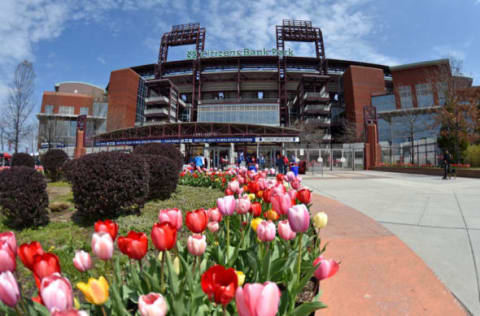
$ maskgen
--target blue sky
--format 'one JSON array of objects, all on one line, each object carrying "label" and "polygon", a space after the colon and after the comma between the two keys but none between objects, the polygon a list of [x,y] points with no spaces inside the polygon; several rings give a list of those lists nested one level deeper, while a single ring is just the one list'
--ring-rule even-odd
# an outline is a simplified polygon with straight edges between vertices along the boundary
[{"label": "blue sky", "polygon": [[[52,90],[55,83],[63,81],[85,81],[104,87],[108,84],[110,72],[120,68],[156,62],[161,35],[170,29],[172,25],[199,21],[207,30],[206,49],[274,48],[275,25],[287,18],[312,20],[313,25],[322,28],[327,57],[340,58],[392,65],[442,58],[450,56],[463,61],[463,73],[474,77],[476,86],[480,84],[480,40],[478,34],[480,15],[480,0],[344,0],[340,1],[326,0],[281,1],[267,0],[248,1],[204,0],[74,0],[0,0],[0,102],[4,102],[8,84],[16,64],[25,58],[33,61],[37,76],[36,87],[37,113],[39,108],[43,91]],[[312,55],[313,45],[286,45],[292,48],[296,55]],[[170,51],[169,59],[183,59],[188,48],[178,48]]]}]

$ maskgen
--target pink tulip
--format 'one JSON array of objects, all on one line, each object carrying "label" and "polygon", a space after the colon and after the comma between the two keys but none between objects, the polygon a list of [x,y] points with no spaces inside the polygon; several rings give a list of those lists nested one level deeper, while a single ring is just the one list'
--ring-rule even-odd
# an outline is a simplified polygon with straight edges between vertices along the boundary
[{"label": "pink tulip", "polygon": [[88,316],[88,313],[85,311],[79,311],[75,309],[72,308],[67,310],[61,311],[55,311],[51,313],[51,316]]},{"label": "pink tulip", "polygon": [[217,204],[218,208],[222,215],[227,216],[227,215],[231,215],[234,213],[235,209],[235,203],[236,205],[235,198],[232,196],[225,196],[225,197],[217,199]]},{"label": "pink tulip", "polygon": [[73,261],[74,267],[81,272],[84,272],[92,268],[92,261],[89,253],[82,250],[80,251],[76,251],[75,254]]},{"label": "pink tulip", "polygon": [[40,289],[40,295],[44,304],[50,312],[57,310],[61,311],[69,309],[73,307],[73,294],[71,285],[67,278],[62,277],[59,273],[55,273],[43,278],[41,282]]},{"label": "pink tulip", "polygon": [[3,240],[5,241],[0,241],[0,272],[11,271],[11,272],[15,271],[16,267],[16,255],[15,255],[7,241]]},{"label": "pink tulip", "polygon": [[289,194],[285,193],[283,193],[275,195],[274,196],[272,192],[271,202],[273,210],[274,210],[280,215],[285,215],[290,207],[292,206],[292,199],[291,199]]},{"label": "pink tulip", "polygon": [[207,245],[206,243],[206,239],[205,235],[204,235],[195,234],[188,237],[187,244],[188,251],[193,255],[197,256],[201,256],[205,251]]},{"label": "pink tulip", "polygon": [[269,221],[262,221],[257,227],[256,232],[259,239],[264,242],[268,242],[274,240],[275,238],[276,232],[276,228],[273,222]]},{"label": "pink tulip", "polygon": [[261,189],[262,191],[266,189],[267,187],[267,185],[264,177],[263,177],[259,179],[257,181],[260,191]]},{"label": "pink tulip", "polygon": [[295,200],[297,196],[297,191],[293,189],[292,189],[288,191],[288,195],[290,196],[291,200]]},{"label": "pink tulip", "polygon": [[237,193],[238,193],[239,187],[240,189],[240,185],[239,181],[235,180],[233,181],[232,181],[228,183],[228,187],[232,192]]},{"label": "pink tulip", "polygon": [[286,175],[286,177],[285,177],[287,182],[291,182],[291,181],[295,180],[295,175],[292,171],[288,171]]},{"label": "pink tulip", "polygon": [[11,231],[8,232],[0,233],[0,242],[5,241],[10,247],[12,251],[16,256],[17,252],[17,244],[15,234]]},{"label": "pink tulip", "polygon": [[302,188],[301,181],[302,180],[298,180],[298,178],[294,180],[290,183],[290,184],[292,188],[298,191],[299,190]]},{"label": "pink tulip", "polygon": [[272,188],[272,196],[275,196],[279,195],[280,196],[285,194],[286,193],[285,186],[281,183],[275,183],[273,187]]},{"label": "pink tulip", "polygon": [[248,284],[237,288],[235,298],[237,309],[240,316],[273,316],[277,314],[281,296],[281,293],[278,287],[275,283],[267,281],[263,284],[258,283]]},{"label": "pink tulip", "polygon": [[222,215],[218,209],[219,208],[211,208],[207,210],[207,212],[209,219],[210,222],[218,222],[222,220]]},{"label": "pink tulip", "polygon": [[298,204],[288,209],[287,216],[288,214],[288,220],[291,228],[294,232],[298,233],[302,233],[307,231],[309,227],[310,219],[308,210],[304,204]]},{"label": "pink tulip", "polygon": [[102,232],[98,233],[94,233],[92,236],[92,241],[91,245],[93,253],[98,257],[103,260],[108,260],[112,257],[114,248],[113,241],[109,234],[107,233]]},{"label": "pink tulip", "polygon": [[251,205],[250,200],[248,196],[245,195],[236,200],[236,210],[237,214],[244,214],[248,213],[249,210]]},{"label": "pink tulip", "polygon": [[159,211],[158,219],[158,223],[169,222],[178,230],[180,230],[183,224],[183,216],[181,211],[177,208],[173,208],[169,209],[163,209]]},{"label": "pink tulip", "polygon": [[20,294],[17,281],[11,271],[5,271],[0,274],[0,300],[6,305],[13,308],[18,302],[20,298]]},{"label": "pink tulip", "polygon": [[288,221],[289,220],[283,220],[278,223],[278,232],[280,237],[285,240],[291,240],[295,238],[296,237],[296,233],[293,231],[292,230]]},{"label": "pink tulip", "polygon": [[207,226],[208,230],[212,232],[213,233],[217,232],[219,229],[219,223],[214,221],[212,221],[207,224]]},{"label": "pink tulip", "polygon": [[318,281],[328,278],[332,276],[338,271],[339,267],[339,265],[335,260],[331,259],[324,259],[323,256],[320,256],[314,260],[313,265],[317,267],[317,268],[314,273]]},{"label": "pink tulip", "polygon": [[166,301],[162,295],[158,293],[153,293],[153,292],[146,295],[142,295],[139,297],[138,306],[141,316],[162,316],[166,315],[168,307]]}]

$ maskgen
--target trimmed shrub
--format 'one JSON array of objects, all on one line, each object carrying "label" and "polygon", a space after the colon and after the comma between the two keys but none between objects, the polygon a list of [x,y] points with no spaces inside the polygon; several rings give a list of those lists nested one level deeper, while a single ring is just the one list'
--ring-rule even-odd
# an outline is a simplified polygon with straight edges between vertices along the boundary
[{"label": "trimmed shrub", "polygon": [[473,167],[480,167],[480,145],[469,145],[465,151],[464,153],[465,159],[465,161]]},{"label": "trimmed shrub", "polygon": [[175,163],[177,167],[177,171],[180,171],[183,167],[184,162],[184,158],[180,151],[172,144],[154,143],[148,143],[150,144],[145,144],[135,147],[133,153],[143,155],[155,155],[162,156],[166,157],[170,159]]},{"label": "trimmed shrub", "polygon": [[48,195],[46,191],[47,184],[43,175],[32,168],[23,166],[6,169],[0,172],[0,200],[1,212],[5,215],[8,225],[17,228],[29,227],[47,224],[49,220],[47,208],[48,204]]},{"label": "trimmed shrub", "polygon": [[172,193],[176,190],[179,178],[179,174],[176,168],[176,164],[170,159],[166,157],[155,155],[141,155],[145,159],[149,166],[149,199],[168,199]]},{"label": "trimmed shrub", "polygon": [[144,205],[148,194],[148,187],[149,179],[148,166],[145,160],[140,156],[118,152],[102,152],[86,155],[76,160],[71,170],[67,172],[69,178],[72,184],[72,189],[74,197],[74,202],[80,216],[90,220],[102,218],[114,217],[126,211],[134,211],[139,212]]},{"label": "trimmed shrub", "polygon": [[61,169],[62,171],[62,173],[66,180],[70,183],[72,183],[73,172],[77,163],[78,159],[73,159],[65,161]]},{"label": "trimmed shrub", "polygon": [[59,149],[49,149],[41,158],[41,162],[44,168],[46,175],[53,181],[58,181],[61,175],[61,169],[64,163],[68,160],[68,156],[63,150]]},{"label": "trimmed shrub", "polygon": [[17,166],[24,166],[32,168],[35,168],[35,162],[34,158],[30,155],[26,153],[16,153],[12,155],[11,165],[12,167]]}]

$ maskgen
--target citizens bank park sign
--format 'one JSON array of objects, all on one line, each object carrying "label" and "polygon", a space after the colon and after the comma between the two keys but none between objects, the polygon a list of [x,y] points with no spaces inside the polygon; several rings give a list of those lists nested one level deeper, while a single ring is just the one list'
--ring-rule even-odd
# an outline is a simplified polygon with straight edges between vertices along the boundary
[{"label": "citizens bank park sign", "polygon": [[[294,56],[293,50],[289,48],[285,50],[278,50],[274,48],[270,49],[251,49],[245,48],[241,50],[207,50],[199,52],[199,58],[225,57],[246,56]],[[197,51],[187,51],[186,59],[197,59]]]}]

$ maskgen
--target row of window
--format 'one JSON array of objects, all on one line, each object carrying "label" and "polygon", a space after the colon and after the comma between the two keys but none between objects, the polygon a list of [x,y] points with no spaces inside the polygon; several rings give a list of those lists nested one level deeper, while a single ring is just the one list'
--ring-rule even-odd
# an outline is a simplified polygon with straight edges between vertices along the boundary
[{"label": "row of window", "polygon": [[280,124],[279,109],[278,104],[236,104],[234,105],[221,105],[201,106],[198,110],[198,122],[208,122],[231,123],[244,123],[268,125],[278,126]]},{"label": "row of window", "polygon": [[434,113],[430,113],[426,114],[408,115],[394,117],[389,120],[381,118],[378,121],[378,127],[379,141],[387,141],[391,143],[399,143],[408,141],[413,133],[414,139],[431,138],[435,138],[439,132],[439,128],[435,123]]},{"label": "row of window", "polygon": [[[429,107],[434,106],[434,99],[432,85],[428,83],[415,84],[415,90],[417,98],[417,107]],[[399,86],[398,90],[400,98],[401,108],[413,108],[413,95],[412,91],[411,86]],[[439,105],[444,105],[445,101],[446,91],[448,87],[446,82],[436,82],[436,88],[439,101]]]},{"label": "row of window", "polygon": [[[93,106],[93,116],[102,117],[106,117],[107,115],[108,108],[108,104],[106,103],[94,103]],[[59,106],[58,109],[58,114],[73,115],[75,115],[75,107],[73,106]],[[45,113],[48,114],[53,114],[54,112],[54,105],[45,105]],[[79,115],[90,115],[88,107],[80,107],[80,111]]]}]

